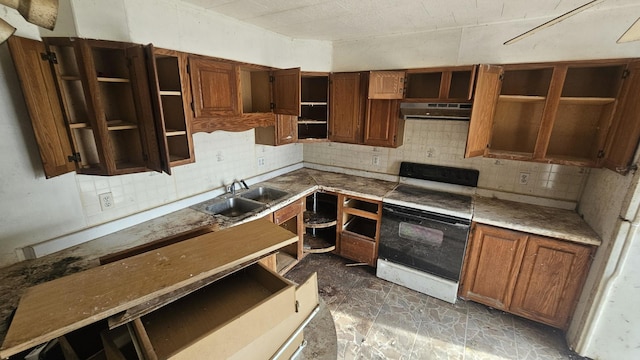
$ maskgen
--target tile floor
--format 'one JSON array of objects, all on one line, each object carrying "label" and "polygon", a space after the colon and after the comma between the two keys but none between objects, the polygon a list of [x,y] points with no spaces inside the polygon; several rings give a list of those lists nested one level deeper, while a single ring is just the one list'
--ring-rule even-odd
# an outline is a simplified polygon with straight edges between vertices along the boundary
[{"label": "tile floor", "polygon": [[330,254],[311,254],[285,276],[298,282],[314,271],[318,273],[319,292],[332,314],[337,334],[337,345],[338,359],[572,359],[584,359],[568,349],[561,331],[474,303],[460,300],[453,305],[374,277],[374,269],[364,266],[348,267],[349,261]]}]

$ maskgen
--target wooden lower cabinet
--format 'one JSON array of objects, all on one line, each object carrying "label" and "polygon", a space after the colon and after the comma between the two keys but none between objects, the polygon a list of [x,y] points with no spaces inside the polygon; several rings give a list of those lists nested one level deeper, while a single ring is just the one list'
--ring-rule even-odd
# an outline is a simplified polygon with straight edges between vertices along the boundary
[{"label": "wooden lower cabinet", "polygon": [[465,261],[462,283],[459,294],[462,298],[474,301],[562,329],[566,329],[580,294],[590,264],[593,247],[552,238],[547,238],[516,231],[474,223]]},{"label": "wooden lower cabinet", "polygon": [[348,259],[367,264],[376,267],[379,239],[382,210],[382,203],[379,201],[341,194],[338,194],[338,207],[337,236],[336,253],[341,256]]},{"label": "wooden lower cabinet", "polygon": [[278,210],[273,213],[273,222],[278,225],[298,235],[298,242],[282,248],[276,255],[276,268],[278,273],[283,274],[287,272],[295,266],[304,256],[303,250],[304,230],[305,232],[303,215],[305,207],[305,199],[304,197]]},{"label": "wooden lower cabinet", "polygon": [[343,232],[340,238],[340,255],[346,258],[356,261],[369,264],[369,265],[374,266],[377,259],[376,244],[374,241],[351,233]]}]

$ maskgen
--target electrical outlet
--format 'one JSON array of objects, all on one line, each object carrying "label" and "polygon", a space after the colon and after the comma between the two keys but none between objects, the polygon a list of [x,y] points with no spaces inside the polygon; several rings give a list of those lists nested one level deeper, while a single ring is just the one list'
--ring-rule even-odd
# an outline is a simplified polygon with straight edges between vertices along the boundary
[{"label": "electrical outlet", "polygon": [[218,162],[222,162],[224,159],[223,155],[221,151],[218,151],[216,154],[217,163]]},{"label": "electrical outlet", "polygon": [[113,197],[111,191],[107,193],[99,194],[99,199],[102,212],[103,211],[112,208],[114,205]]},{"label": "electrical outlet", "polygon": [[372,164],[375,166],[379,166],[380,164],[380,159],[379,155],[373,155],[372,160]]},{"label": "electrical outlet", "polygon": [[265,164],[265,158],[263,157],[258,157],[257,159],[257,163],[258,167],[263,167]]},{"label": "electrical outlet", "polygon": [[520,172],[519,177],[519,184],[524,185],[528,184],[530,173],[526,172]]}]

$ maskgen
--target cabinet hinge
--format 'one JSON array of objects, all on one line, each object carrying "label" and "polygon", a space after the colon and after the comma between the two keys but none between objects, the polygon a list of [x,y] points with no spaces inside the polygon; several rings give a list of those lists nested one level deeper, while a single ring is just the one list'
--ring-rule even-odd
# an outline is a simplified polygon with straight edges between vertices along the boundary
[{"label": "cabinet hinge", "polygon": [[597,156],[597,158],[604,158],[605,154],[606,153],[602,150],[599,150]]},{"label": "cabinet hinge", "polygon": [[190,74],[190,64],[187,64],[186,69],[187,73]]},{"label": "cabinet hinge", "polygon": [[395,144],[397,140],[397,135],[394,135],[393,138],[393,143]]},{"label": "cabinet hinge", "polygon": [[501,75],[500,73],[499,80],[502,81],[503,81],[504,77],[504,76],[503,72]]},{"label": "cabinet hinge", "polygon": [[55,53],[53,52],[49,52],[45,53],[41,53],[41,56],[42,60],[48,61],[53,64],[58,64],[57,58]]},{"label": "cabinet hinge", "polygon": [[73,154],[68,156],[68,162],[72,162],[79,163],[81,162],[81,158],[80,153],[75,153]]},{"label": "cabinet hinge", "polygon": [[630,70],[626,69],[625,69],[622,74],[622,79],[626,79],[630,74]]},{"label": "cabinet hinge", "polygon": [[275,81],[275,77],[271,75],[269,77],[269,82],[274,82]]},{"label": "cabinet hinge", "polygon": [[144,161],[148,161],[149,159],[148,155],[145,153],[143,153],[142,156]]},{"label": "cabinet hinge", "polygon": [[270,108],[271,110],[275,109],[275,103],[271,102],[270,104]]}]

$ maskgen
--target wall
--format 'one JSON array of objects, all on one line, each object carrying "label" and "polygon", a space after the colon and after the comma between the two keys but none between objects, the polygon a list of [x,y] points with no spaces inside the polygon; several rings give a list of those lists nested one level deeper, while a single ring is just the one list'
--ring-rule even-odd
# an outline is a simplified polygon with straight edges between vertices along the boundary
[{"label": "wall", "polygon": [[[5,155],[0,160],[3,174],[0,178],[0,267],[22,260],[22,247],[51,239],[216,188],[235,179],[246,178],[302,161],[302,145],[294,144],[276,148],[254,144],[254,130],[237,133],[222,132],[194,134],[196,163],[175,168],[172,176],[151,172],[113,177],[104,177],[68,174],[52,179],[45,179],[37,148],[13,65],[6,44],[0,47],[0,116],[4,131],[0,133],[0,144]],[[322,72],[331,68],[331,44],[326,42],[294,40],[175,1],[165,0],[61,0],[61,12],[55,35],[77,35],[83,37],[149,43],[157,46],[282,68],[297,66]],[[16,13],[10,11],[2,17],[18,28],[17,35],[32,38],[53,34],[27,23]],[[97,195],[105,192],[113,192],[115,207],[101,212]],[[257,167],[257,156],[266,158],[264,167]]]},{"label": "wall", "polygon": [[[412,34],[408,34],[351,41],[334,41],[333,56],[333,71],[346,71],[368,69],[387,69],[463,65],[483,63],[507,63],[633,57],[640,55],[637,43],[616,44],[616,40],[637,18],[640,11],[640,4],[629,1],[620,1],[605,3],[570,18],[511,45],[502,45],[505,41],[546,21],[551,18],[541,18],[448,29]],[[592,26],[605,21],[606,26]]]},{"label": "wall", "polygon": [[[463,159],[468,129],[468,122],[455,121],[415,120],[407,120],[405,124],[404,145],[395,149],[336,143],[326,143],[304,144],[304,159],[306,163],[343,167],[351,169],[372,171],[377,173],[398,175],[400,161],[407,161],[478,169],[480,173],[478,188],[488,190],[493,190],[515,194],[529,195],[558,200],[566,200],[576,202],[579,198],[589,173],[588,169],[566,166],[481,158]],[[519,184],[520,172],[529,173],[528,184]],[[379,165],[374,165],[373,156],[379,157]]]}]

